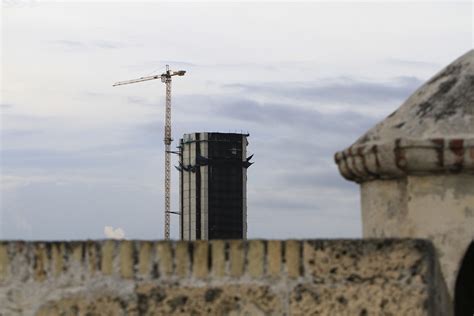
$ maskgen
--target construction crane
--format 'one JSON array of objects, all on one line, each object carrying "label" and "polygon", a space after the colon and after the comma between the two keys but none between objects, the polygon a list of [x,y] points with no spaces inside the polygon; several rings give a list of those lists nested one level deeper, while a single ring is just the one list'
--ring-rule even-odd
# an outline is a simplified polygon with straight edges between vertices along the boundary
[{"label": "construction crane", "polygon": [[127,81],[116,82],[113,86],[125,85],[149,80],[160,79],[166,86],[166,100],[165,123],[164,133],[165,155],[165,181],[164,185],[165,189],[165,194],[164,198],[165,202],[165,208],[164,213],[165,219],[164,236],[165,240],[170,240],[170,213],[175,213],[170,211],[170,190],[171,174],[170,170],[171,160],[171,145],[172,141],[171,132],[171,84],[173,76],[183,76],[187,72],[183,70],[176,71],[172,71],[169,69],[169,65],[166,65],[166,72],[160,75],[149,76]]}]

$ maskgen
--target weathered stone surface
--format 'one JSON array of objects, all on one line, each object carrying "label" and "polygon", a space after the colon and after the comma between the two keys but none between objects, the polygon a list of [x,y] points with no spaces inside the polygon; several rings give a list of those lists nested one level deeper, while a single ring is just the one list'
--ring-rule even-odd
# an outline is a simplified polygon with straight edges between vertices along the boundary
[{"label": "weathered stone surface", "polygon": [[132,278],[134,273],[134,254],[133,243],[130,241],[123,241],[120,246],[120,272],[122,277],[125,278]]},{"label": "weathered stone surface", "polygon": [[151,265],[150,265],[152,253],[152,244],[149,242],[143,242],[139,250],[139,261],[138,270],[139,274],[143,275],[145,276],[149,274],[151,270]]},{"label": "weathered stone surface", "polygon": [[284,309],[283,304],[284,298],[272,292],[269,286],[249,285],[234,285],[211,287],[165,287],[152,284],[144,284],[134,288],[134,293],[127,298],[122,298],[112,295],[104,295],[99,292],[87,295],[74,295],[64,298],[47,302],[39,308],[37,315],[51,316],[57,315],[161,315],[268,315]]},{"label": "weathered stone surface", "polygon": [[245,266],[245,255],[244,242],[241,240],[234,240],[229,242],[229,249],[230,259],[229,263],[230,267],[230,275],[234,277],[238,277],[242,275],[244,271]]},{"label": "weathered stone surface", "polygon": [[286,267],[287,273],[289,277],[294,278],[300,276],[301,272],[301,243],[295,240],[289,240],[285,242],[285,257]]},{"label": "weathered stone surface", "polygon": [[[425,289],[408,288],[399,284],[389,284],[384,287],[385,291],[380,291],[380,285],[367,283],[353,284],[349,286],[327,286],[301,285],[297,286],[292,292],[290,298],[290,314],[295,315],[392,315],[426,315],[429,296]],[[361,300],[361,296],[370,297],[370,300]]]},{"label": "weathered stone surface", "polygon": [[280,275],[281,270],[282,256],[281,258],[282,252],[282,250],[281,241],[275,240],[270,240],[267,244],[267,270],[269,275],[272,276],[276,277]]},{"label": "weathered stone surface", "polygon": [[248,270],[251,277],[256,278],[263,276],[264,266],[264,243],[256,240],[249,244],[248,255]]},{"label": "weathered stone surface", "polygon": [[[309,315],[314,314],[349,315],[380,314],[391,315],[449,315],[449,307],[433,248],[429,242],[418,240],[341,240],[273,241],[257,240],[253,241],[217,241],[207,242],[93,241],[66,243],[0,242],[0,268],[3,278],[0,282],[0,315],[258,315]],[[58,274],[58,265],[63,267]]]},{"label": "weathered stone surface", "polygon": [[209,267],[208,258],[209,244],[205,241],[196,241],[193,248],[194,252],[193,257],[193,273],[194,277],[199,278],[203,278],[207,277],[208,271],[208,265]]},{"label": "weathered stone surface", "polygon": [[0,244],[0,281],[1,281],[7,277],[7,271],[9,264],[9,259],[7,251],[7,246],[4,244]]},{"label": "weathered stone surface", "polygon": [[361,193],[363,228],[363,237],[382,238],[423,238],[430,239],[436,247],[437,253],[446,282],[452,296],[454,295],[454,285],[463,256],[474,236],[474,183],[474,176],[463,174],[456,175],[410,176],[403,179],[389,180],[377,180],[364,182],[361,186]]},{"label": "weathered stone surface", "polygon": [[225,242],[222,240],[214,240],[210,242],[212,257],[211,261],[212,271],[212,275],[216,277],[222,277],[225,275],[226,263],[226,253]]}]

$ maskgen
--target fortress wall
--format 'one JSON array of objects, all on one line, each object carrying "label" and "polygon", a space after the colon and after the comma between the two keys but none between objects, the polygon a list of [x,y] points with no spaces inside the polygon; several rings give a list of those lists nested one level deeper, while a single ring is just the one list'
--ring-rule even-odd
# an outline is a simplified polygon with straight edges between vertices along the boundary
[{"label": "fortress wall", "polygon": [[188,242],[138,241],[33,242],[11,241],[0,242],[0,315],[169,315],[174,314],[247,315],[308,315],[313,314],[350,315],[370,315],[383,313],[397,315],[448,315],[449,303],[432,244],[428,241],[409,239],[372,239],[366,240],[348,240],[224,241],[220,240]]}]

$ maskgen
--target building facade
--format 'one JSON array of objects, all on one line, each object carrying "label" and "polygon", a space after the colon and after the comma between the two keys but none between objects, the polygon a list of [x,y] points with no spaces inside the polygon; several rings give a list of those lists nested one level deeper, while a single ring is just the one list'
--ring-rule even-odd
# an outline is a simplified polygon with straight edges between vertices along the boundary
[{"label": "building facade", "polygon": [[182,240],[236,239],[245,239],[247,232],[247,217],[246,194],[247,168],[252,164],[247,156],[248,134],[228,133],[205,133],[197,133],[185,134],[180,141],[179,152],[180,162],[177,168],[180,172],[180,236]]}]

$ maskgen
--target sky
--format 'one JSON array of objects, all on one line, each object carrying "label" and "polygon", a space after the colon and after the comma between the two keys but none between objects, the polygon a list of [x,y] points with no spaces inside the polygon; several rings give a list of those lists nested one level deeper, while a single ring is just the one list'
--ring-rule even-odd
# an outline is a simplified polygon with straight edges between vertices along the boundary
[{"label": "sky", "polygon": [[[424,82],[452,61],[473,47],[473,2],[307,2],[172,2],[60,2],[2,1],[1,16],[0,165],[0,239],[26,239],[59,240],[102,238],[159,239],[163,238],[164,116],[164,84],[156,80],[112,88],[114,82],[162,73],[168,63],[173,70],[184,69],[188,73],[173,80],[172,114],[174,147],[185,132],[249,132],[248,152],[254,154],[255,164],[248,169],[248,238],[361,238],[359,186],[341,178],[333,159],[334,153],[347,147],[366,131],[393,111]],[[178,210],[178,171],[172,170],[172,210]],[[171,238],[179,238],[179,219],[172,215]]]}]

